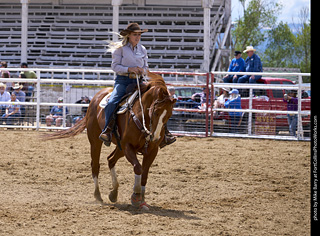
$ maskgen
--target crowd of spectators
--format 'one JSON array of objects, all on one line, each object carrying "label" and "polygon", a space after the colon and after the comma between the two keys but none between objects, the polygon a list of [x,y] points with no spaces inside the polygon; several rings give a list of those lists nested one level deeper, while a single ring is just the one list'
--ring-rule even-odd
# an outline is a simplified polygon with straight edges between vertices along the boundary
[{"label": "crowd of spectators", "polygon": [[[0,102],[27,102],[31,100],[33,95],[34,85],[33,83],[17,83],[0,81]],[[0,104],[0,125],[4,123],[8,125],[12,125],[19,121],[21,121],[25,115],[25,105],[13,104]],[[26,71],[19,73],[19,78],[36,78],[35,72],[31,71]],[[0,70],[0,78],[11,78],[10,71],[6,70]],[[7,68],[8,66],[6,61],[1,61],[0,64],[1,68]],[[20,68],[28,68],[27,63],[22,63]]]},{"label": "crowd of spectators", "polygon": [[[15,103],[32,101],[34,97],[34,93],[35,83],[31,82],[15,83],[9,82],[11,81],[0,80],[0,121],[0,125],[4,124],[11,125],[15,124],[18,122],[22,121],[25,116],[26,112],[26,106],[18,104],[5,104],[1,102],[13,102]],[[63,106],[54,106],[50,109],[50,113],[45,120],[48,127],[54,125],[58,127],[62,125],[63,119]],[[85,115],[88,107],[82,107],[81,114],[77,116],[66,121],[66,125],[70,126],[81,120]],[[37,77],[36,73],[32,70],[24,71],[19,72],[19,78],[36,79]],[[0,78],[11,78],[10,72],[6,70],[0,70]],[[75,103],[84,103],[89,104],[90,100],[88,96],[84,96],[79,100]],[[1,60],[0,65],[1,68],[7,68],[7,62]],[[28,63],[21,63],[21,68],[28,68]],[[63,99],[58,97],[58,103],[62,103]],[[68,109],[66,106],[66,114],[69,115]]]},{"label": "crowd of spectators", "polygon": [[[253,46],[247,46],[243,53],[247,53],[247,57],[244,61],[241,51],[235,51],[234,56],[229,65],[228,72],[263,72],[262,62],[259,56],[255,53],[256,51]],[[216,109],[220,108],[241,109],[241,97],[240,93],[245,89],[239,89],[221,88],[219,95],[215,99],[213,103],[213,108]],[[195,108],[204,109],[208,99],[209,106],[211,103],[210,98],[211,98],[210,94],[206,94],[208,89],[204,88],[202,93],[194,93],[188,101],[181,101],[178,99],[176,106],[187,108]],[[257,83],[262,76],[260,75],[241,75],[234,73],[232,74],[228,74],[223,77],[223,83],[231,83],[235,84],[240,83]],[[242,112],[231,111],[233,112],[226,112],[230,120],[230,132],[234,133],[238,133],[241,124]],[[288,111],[297,111],[298,98],[296,98],[296,91],[292,90],[288,95],[284,94],[284,102],[287,102]],[[296,135],[297,115],[288,115],[288,122],[290,135]],[[215,119],[225,118],[225,112],[214,111],[213,114]],[[200,97],[200,101],[196,100]]]},{"label": "crowd of spectators", "polygon": [[[0,102],[28,102],[32,99],[35,86],[35,83],[25,83],[0,82]],[[252,46],[247,46],[243,53],[247,54],[246,60],[242,59],[242,51],[235,51],[234,56],[228,68],[228,72],[263,72],[261,58],[255,53],[256,49]],[[241,97],[238,89],[221,88],[219,97],[213,103],[213,109],[222,108],[241,109]],[[177,99],[177,106],[183,106],[186,108],[195,108],[204,109],[207,103],[211,104],[210,93],[205,87],[201,93],[195,93],[186,101],[182,101],[176,96],[174,87],[169,87],[168,89],[171,96]],[[0,124],[14,124],[20,118],[25,116],[25,105],[8,105],[0,103]],[[228,74],[223,77],[223,83],[256,83],[262,77],[259,75],[248,75]],[[52,106],[50,113],[46,118],[47,127],[53,124],[57,126],[61,126],[63,118],[63,106]],[[242,114],[241,112],[229,112],[231,128],[231,132],[238,132],[237,128]],[[295,94],[285,95],[284,100],[288,105],[288,111],[292,111],[296,109],[297,99]],[[288,115],[288,122],[291,135],[295,135],[297,121],[297,117]],[[82,107],[80,116],[73,117],[71,121],[67,121],[67,127],[80,121],[85,115],[87,111],[87,107]],[[36,79],[37,75],[33,70],[19,72],[19,78],[27,78]],[[75,103],[89,104],[90,100],[88,96],[84,96]],[[10,72],[3,69],[0,73],[0,78],[10,78]],[[1,61],[0,68],[7,68],[7,62]],[[28,63],[21,63],[21,68],[28,68]],[[213,112],[215,117],[219,116],[219,112]],[[62,103],[63,99],[59,98],[57,103]],[[67,107],[66,114],[69,114]]]}]

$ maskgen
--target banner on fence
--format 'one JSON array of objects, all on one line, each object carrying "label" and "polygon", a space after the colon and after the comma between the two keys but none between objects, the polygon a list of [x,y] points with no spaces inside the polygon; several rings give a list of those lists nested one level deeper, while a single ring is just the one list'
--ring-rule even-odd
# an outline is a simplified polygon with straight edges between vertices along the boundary
[{"label": "banner on fence", "polygon": [[275,135],[276,133],[276,119],[275,114],[268,114],[258,113],[256,114],[255,125],[255,134],[258,135]]}]

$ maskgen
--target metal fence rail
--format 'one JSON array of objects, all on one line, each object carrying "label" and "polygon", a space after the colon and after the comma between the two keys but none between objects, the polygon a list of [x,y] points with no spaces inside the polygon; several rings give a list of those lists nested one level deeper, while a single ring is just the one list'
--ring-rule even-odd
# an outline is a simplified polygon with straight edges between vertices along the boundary
[{"label": "metal fence rail", "polygon": [[[302,110],[302,105],[304,100],[300,98],[301,91],[310,89],[310,84],[306,85],[302,83],[302,76],[310,76],[310,73],[254,73],[254,74],[266,76],[299,76],[299,83],[295,85],[239,84],[214,83],[214,75],[234,74],[230,72],[196,73],[192,72],[173,72],[157,71],[155,72],[164,75],[176,76],[175,82],[170,81],[170,86],[184,86],[205,88],[207,92],[211,91],[211,100],[214,101],[214,93],[215,89],[224,88],[230,88],[245,89],[249,90],[248,104],[247,108],[239,109],[213,108],[213,104],[206,103],[204,107],[190,109],[178,107],[174,109],[174,114],[167,124],[173,133],[180,135],[211,136],[236,137],[265,138],[293,140],[310,140],[310,110]],[[75,104],[75,100],[86,93],[93,96],[100,89],[105,86],[111,86],[115,83],[112,79],[108,80],[100,80],[100,73],[113,74],[113,70],[89,69],[63,69],[41,68],[24,69],[18,68],[1,68],[0,70],[15,71],[26,71],[31,70],[35,71],[38,79],[7,78],[1,78],[0,82],[8,83],[27,82],[36,84],[34,95],[30,102],[0,102],[0,106],[4,106],[12,104],[17,104],[25,107],[26,112],[25,116],[13,125],[8,125],[4,123],[0,123],[0,128],[26,128],[39,130],[40,129],[64,129],[72,126],[72,119],[79,114],[81,107],[85,107],[89,104]],[[261,97],[254,97],[254,90],[266,90],[264,89],[281,90],[297,90],[299,95],[298,104],[298,111],[276,110],[273,107],[253,108],[253,104],[259,99],[268,99]],[[61,127],[52,126],[48,127],[45,123],[45,117],[53,106],[59,105],[63,105],[63,121]],[[231,112],[240,112],[243,114],[236,133],[230,130],[230,120],[215,116],[225,115]],[[285,124],[287,115],[298,115],[297,135],[296,137],[288,135],[287,125]],[[95,74],[97,79],[87,80],[82,75],[81,79],[70,79],[70,73]],[[196,78],[193,84],[183,82],[179,80],[178,76],[193,76]],[[54,74],[63,72],[65,75],[65,79],[54,79]],[[63,103],[57,103],[57,97],[63,97]],[[197,79],[201,77],[201,81],[206,81],[206,83],[199,84]],[[280,130],[276,121],[281,120]],[[47,78],[48,72],[53,75],[51,78]],[[68,114],[65,108],[71,109]],[[239,72],[236,74],[249,74]],[[41,78],[43,74],[45,78]]]}]

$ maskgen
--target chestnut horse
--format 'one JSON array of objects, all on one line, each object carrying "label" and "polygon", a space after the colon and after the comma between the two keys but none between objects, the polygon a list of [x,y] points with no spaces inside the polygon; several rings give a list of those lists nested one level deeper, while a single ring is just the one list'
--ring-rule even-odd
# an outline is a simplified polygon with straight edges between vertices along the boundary
[{"label": "chestnut horse", "polygon": [[[131,109],[123,114],[117,115],[116,122],[120,139],[118,143],[113,134],[112,142],[117,145],[113,151],[108,157],[108,164],[111,174],[113,190],[109,193],[109,198],[111,202],[117,202],[118,188],[119,184],[117,178],[115,166],[119,158],[125,156],[130,163],[132,164],[135,176],[133,192],[131,199],[132,205],[145,209],[149,209],[149,207],[145,202],[144,198],[149,169],[155,158],[159,149],[159,145],[164,137],[164,126],[172,114],[173,106],[177,100],[170,98],[164,79],[159,75],[148,72],[147,76],[149,80],[145,89],[146,91],[141,95],[141,100],[145,122],[143,123],[141,105],[139,99],[136,100]],[[55,139],[71,137],[80,133],[87,127],[87,134],[91,147],[91,159],[92,175],[95,187],[94,196],[98,201],[103,201],[100,193],[98,179],[100,164],[100,155],[103,142],[98,138],[105,124],[105,116],[103,110],[99,105],[100,101],[111,91],[106,88],[98,92],[91,101],[85,117],[73,127],[47,135],[45,139]],[[137,158],[137,153],[142,153],[143,157],[142,166]],[[139,119],[141,126],[138,127],[136,118]],[[147,130],[147,132],[142,129],[142,123]]]}]

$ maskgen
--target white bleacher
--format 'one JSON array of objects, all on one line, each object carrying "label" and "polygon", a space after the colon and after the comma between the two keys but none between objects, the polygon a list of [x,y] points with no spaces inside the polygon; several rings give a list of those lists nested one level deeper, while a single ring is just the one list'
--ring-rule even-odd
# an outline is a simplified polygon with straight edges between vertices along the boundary
[{"label": "white bleacher", "polygon": [[[66,67],[110,67],[111,61],[111,53],[105,53],[107,41],[112,39],[112,15],[112,5],[90,4],[77,5],[41,4],[33,4],[32,0],[29,6],[28,37],[28,62],[31,67],[45,67],[49,66]],[[119,29],[125,28],[129,22],[138,22],[143,29],[148,29],[148,33],[143,34],[142,44],[146,46],[149,56],[149,64],[150,68],[187,69],[200,69],[203,59],[203,10],[199,1],[186,1],[185,6],[161,5],[152,0],[146,0],[143,6],[128,4],[121,5],[119,13]],[[20,65],[21,4],[15,3],[9,4],[0,2],[0,59],[8,61],[11,66]],[[216,35],[223,33],[225,19],[226,15],[224,9],[225,0],[215,1],[211,13],[212,22],[213,40],[217,40]],[[212,51],[217,43],[212,41]],[[184,1],[172,1],[181,3]]]}]

